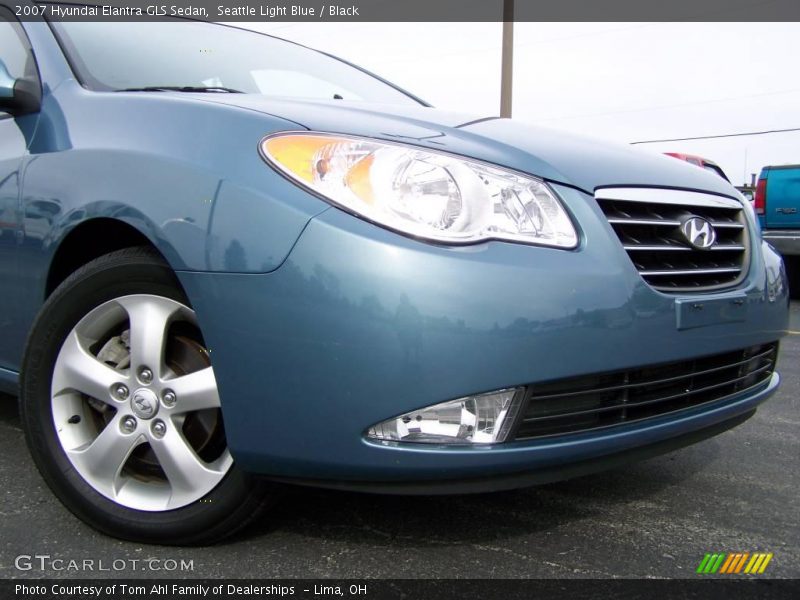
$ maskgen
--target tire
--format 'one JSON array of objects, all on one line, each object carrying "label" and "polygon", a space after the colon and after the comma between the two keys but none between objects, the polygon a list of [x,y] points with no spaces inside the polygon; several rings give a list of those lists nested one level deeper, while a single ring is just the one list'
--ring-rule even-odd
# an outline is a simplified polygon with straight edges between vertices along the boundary
[{"label": "tire", "polygon": [[789,286],[790,297],[795,300],[800,299],[800,256],[785,256],[784,260]]},{"label": "tire", "polygon": [[257,516],[274,494],[271,485],[248,476],[235,466],[228,450],[213,370],[196,318],[173,272],[154,250],[142,247],[120,250],[91,261],[67,278],[45,303],[34,324],[24,353],[20,390],[20,413],[28,448],[42,476],[59,500],[75,515],[93,527],[112,536],[133,541],[171,545],[197,545],[213,543],[236,532]]}]

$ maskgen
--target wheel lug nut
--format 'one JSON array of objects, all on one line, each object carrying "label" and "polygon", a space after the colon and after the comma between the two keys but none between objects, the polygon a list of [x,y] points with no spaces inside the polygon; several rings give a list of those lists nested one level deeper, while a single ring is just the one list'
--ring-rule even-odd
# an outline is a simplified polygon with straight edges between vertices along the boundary
[{"label": "wheel lug nut", "polygon": [[129,392],[128,388],[123,384],[118,384],[114,386],[113,393],[116,398],[123,400],[127,399]]},{"label": "wheel lug nut", "polygon": [[163,393],[162,400],[165,407],[173,407],[176,403],[177,398],[174,392],[170,390],[168,390]]},{"label": "wheel lug nut", "polygon": [[139,372],[139,378],[142,383],[147,385],[151,383],[153,379],[153,374],[150,369],[146,367],[142,367]]},{"label": "wheel lug nut", "polygon": [[160,420],[155,420],[152,425],[151,429],[154,436],[160,438],[164,436],[166,432],[166,426],[164,422]]},{"label": "wheel lug nut", "polygon": [[127,433],[131,433],[136,429],[137,423],[135,418],[128,416],[123,419],[121,423],[121,428],[123,432]]}]

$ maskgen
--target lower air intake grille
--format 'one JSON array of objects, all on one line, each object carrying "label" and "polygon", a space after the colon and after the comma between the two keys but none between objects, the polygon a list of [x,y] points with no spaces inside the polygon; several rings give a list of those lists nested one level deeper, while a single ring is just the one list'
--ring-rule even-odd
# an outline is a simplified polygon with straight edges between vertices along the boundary
[{"label": "lower air intake grille", "polygon": [[572,378],[529,387],[526,407],[514,439],[522,440],[560,434],[573,433],[647,419],[721,400],[766,382],[773,372],[779,344],[773,343],[724,354],[616,372]]},{"label": "lower air intake grille", "polygon": [[596,191],[595,198],[641,276],[654,288],[668,292],[706,291],[736,285],[746,274],[749,240],[743,205],[737,200],[703,193],[657,188],[601,188]]}]

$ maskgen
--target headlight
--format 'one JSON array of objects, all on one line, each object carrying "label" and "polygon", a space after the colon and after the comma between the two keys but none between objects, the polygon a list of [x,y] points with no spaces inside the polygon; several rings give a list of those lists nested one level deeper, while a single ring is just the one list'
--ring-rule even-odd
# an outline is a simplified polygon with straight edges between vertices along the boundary
[{"label": "headlight", "polygon": [[367,438],[375,440],[443,444],[487,444],[505,441],[513,425],[523,397],[522,389],[505,389],[489,393],[470,396],[438,404],[385,421],[370,428],[367,433]]},{"label": "headlight", "polygon": [[535,178],[451,155],[398,144],[391,144],[368,139],[316,133],[286,133],[266,137],[261,144],[261,151],[266,160],[296,182],[309,188],[339,206],[378,224],[408,235],[444,243],[474,243],[492,239],[506,240],[564,248],[574,248],[577,244],[577,234],[568,215],[560,202],[544,182]]}]

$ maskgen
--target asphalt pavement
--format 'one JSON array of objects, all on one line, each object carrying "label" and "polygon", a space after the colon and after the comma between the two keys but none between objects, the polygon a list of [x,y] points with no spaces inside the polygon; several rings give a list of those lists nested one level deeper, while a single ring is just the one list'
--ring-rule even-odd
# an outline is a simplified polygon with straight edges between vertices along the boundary
[{"label": "asphalt pavement", "polygon": [[706,552],[773,552],[767,576],[800,578],[800,440],[797,429],[800,424],[800,302],[792,304],[792,332],[782,343],[778,367],[784,381],[780,390],[748,422],[711,440],[625,468],[525,490],[469,496],[408,498],[291,488],[282,502],[244,533],[220,545],[203,548],[171,548],[122,542],[96,533],[66,511],[42,482],[29,457],[20,428],[15,398],[0,396],[0,578],[160,577],[291,578],[492,578],[695,577],[695,569]]}]

